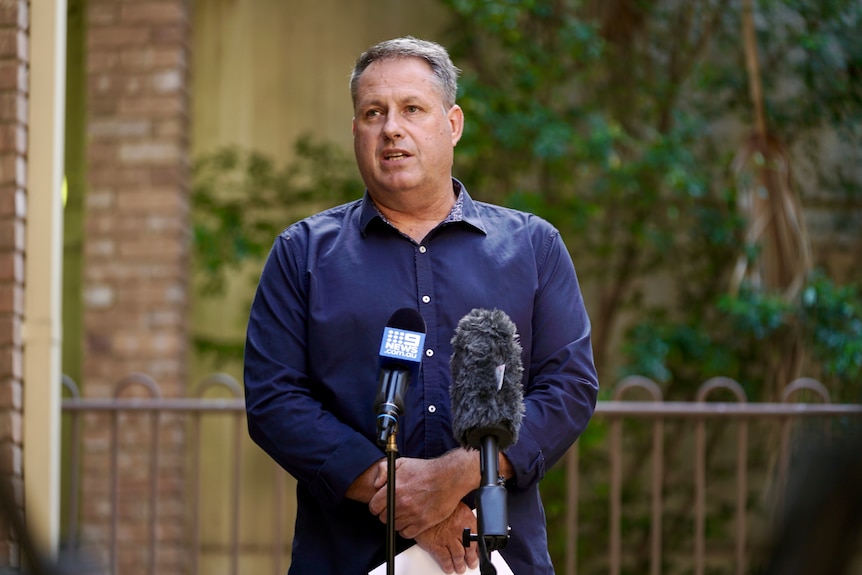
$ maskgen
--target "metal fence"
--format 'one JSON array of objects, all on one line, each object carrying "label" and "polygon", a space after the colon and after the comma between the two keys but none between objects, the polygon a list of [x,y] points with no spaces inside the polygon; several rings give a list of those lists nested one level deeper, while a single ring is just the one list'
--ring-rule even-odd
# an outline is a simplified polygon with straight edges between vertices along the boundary
[{"label": "metal fence", "polygon": [[[632,554],[623,548],[623,491],[626,456],[633,457],[625,447],[624,422],[644,421],[649,429],[648,439],[638,445],[647,452],[635,454],[641,461],[648,460],[647,486],[642,496],[648,505],[648,565],[637,568],[629,563],[627,571],[655,575],[668,571],[701,574],[713,572],[742,574],[751,571],[749,527],[752,513],[751,493],[770,490],[769,501],[758,509],[767,523],[775,518],[783,505],[793,449],[804,444],[819,444],[812,439],[812,428],[820,431],[816,436],[826,443],[837,427],[850,429],[862,423],[862,404],[833,404],[825,387],[817,381],[806,378],[796,380],[786,387],[779,403],[749,403],[742,387],[735,381],[722,377],[711,378],[699,388],[694,402],[664,401],[659,386],[647,378],[633,375],[619,382],[610,401],[598,402],[596,417],[607,422],[608,431],[606,445],[609,467],[607,559],[592,571],[617,575],[622,572],[624,559]],[[678,549],[676,567],[672,570],[663,554],[667,546],[663,540],[668,466],[664,454],[669,437],[664,428],[668,422],[678,422],[677,433],[686,436],[690,459],[679,465],[693,492],[690,527],[692,539],[687,560]],[[726,491],[732,498],[730,541],[714,537],[722,551],[710,554],[707,534],[709,465],[708,426],[735,427],[735,436],[720,449],[730,462],[732,478]],[[580,446],[576,443],[566,460],[567,498],[565,522],[568,540],[565,556],[565,574],[578,574],[579,515],[578,504],[584,496],[578,482],[583,474],[580,464]],[[754,443],[762,447],[766,443],[775,448],[772,465],[762,463],[758,485],[750,485],[750,452]],[[766,431],[752,439],[749,430],[756,422]],[[798,403],[793,401],[800,396],[816,399],[816,403]],[[792,433],[807,422],[808,433]],[[632,395],[645,398],[641,400],[625,400]],[[721,438],[721,432],[714,432],[711,439]],[[716,396],[732,400],[715,401]]]},{"label": "metal fence", "polygon": [[[605,430],[597,444],[586,448],[577,443],[559,467],[564,475],[563,529],[565,545],[557,569],[567,574],[648,572],[652,575],[680,570],[669,567],[671,554],[686,565],[681,570],[701,575],[714,569],[707,526],[711,507],[707,482],[710,477],[710,426],[735,427],[735,440],[719,449],[732,463],[730,541],[720,537],[719,546],[733,550],[720,553],[719,572],[742,574],[750,570],[750,493],[763,488],[750,482],[750,452],[753,444],[762,445],[762,433],[753,439],[749,433],[753,423],[769,425],[776,440],[769,482],[774,485],[772,506],[781,501],[794,442],[793,431],[802,421],[815,421],[827,431],[837,422],[862,422],[862,404],[832,404],[826,389],[817,381],[802,378],[788,385],[780,403],[749,403],[739,383],[726,378],[714,378],[702,384],[693,402],[664,401],[659,385],[643,377],[628,377],[614,386],[612,400],[599,402],[593,424]],[[140,573],[167,573],[160,561],[159,482],[165,479],[158,469],[163,446],[158,431],[166,417],[180,417],[188,432],[184,447],[187,491],[184,545],[188,556],[178,573],[270,573],[281,575],[286,571],[292,534],[291,499],[286,494],[293,480],[249,442],[241,387],[233,377],[218,373],[204,380],[189,398],[162,398],[158,385],[147,375],[133,374],[117,384],[113,398],[82,398],[74,382],[64,377],[63,415],[68,431],[68,479],[64,493],[64,548],[89,551],[111,575],[119,573],[124,547],[120,544],[121,516],[121,417],[139,413],[149,419],[149,435],[145,442],[148,461],[145,534],[135,543],[143,560]],[[110,460],[107,536],[88,542],[86,526],[79,521],[81,507],[88,495],[80,467],[84,436],[81,425],[84,417],[102,417],[109,431],[105,456]],[[684,439],[689,452],[681,481],[691,487],[691,540],[688,550],[670,550],[666,541],[669,464],[666,457],[670,421],[676,426],[670,440]],[[638,495],[648,536],[646,567],[633,567],[627,547],[625,486],[632,481],[625,460],[636,456],[640,467],[646,469],[646,492]],[[596,492],[585,493],[585,460],[605,462],[598,466],[590,465],[589,475],[601,477],[608,490],[604,507],[607,530],[601,553],[583,554],[584,526],[595,518],[583,516],[585,500],[595,502]],[[209,417],[228,418],[218,450],[229,472],[217,478],[227,491],[207,500],[204,457],[208,449],[202,428]],[[268,542],[244,535],[248,491],[255,491],[258,500],[268,501],[266,518],[255,513],[254,525],[265,524]],[[219,538],[204,533],[211,522],[202,517],[216,506],[228,534]],[[255,463],[254,486],[249,486],[248,457],[262,457],[267,463]],[[639,442],[632,454],[630,438],[636,435]],[[138,390],[134,397],[123,397],[132,387]],[[627,428],[639,422],[641,427],[627,433]],[[204,397],[215,389],[220,398]]]}]

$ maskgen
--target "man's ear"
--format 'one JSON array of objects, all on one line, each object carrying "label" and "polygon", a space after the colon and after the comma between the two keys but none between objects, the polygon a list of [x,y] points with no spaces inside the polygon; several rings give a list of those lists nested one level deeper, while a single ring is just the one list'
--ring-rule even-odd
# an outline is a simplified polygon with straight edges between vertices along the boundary
[{"label": "man's ear", "polygon": [[447,114],[448,119],[452,130],[452,143],[453,147],[457,144],[461,137],[463,132],[464,122],[464,117],[463,110],[456,104],[451,107]]}]

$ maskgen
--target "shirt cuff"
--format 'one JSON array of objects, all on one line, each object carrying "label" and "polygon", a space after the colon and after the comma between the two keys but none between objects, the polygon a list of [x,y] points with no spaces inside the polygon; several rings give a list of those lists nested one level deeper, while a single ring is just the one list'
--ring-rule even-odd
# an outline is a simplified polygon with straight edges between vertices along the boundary
[{"label": "shirt cuff", "polygon": [[522,426],[519,431],[519,435],[517,443],[504,450],[505,455],[509,460],[515,476],[507,481],[507,485],[513,485],[516,489],[525,490],[537,484],[544,476],[546,472],[544,454],[539,443],[535,439],[526,426]]},{"label": "shirt cuff", "polygon": [[378,447],[361,434],[356,433],[348,440],[343,442],[336,451],[331,454],[309,486],[310,491],[315,498],[327,507],[334,507],[342,501],[348,489],[355,479],[373,464],[385,456]]}]

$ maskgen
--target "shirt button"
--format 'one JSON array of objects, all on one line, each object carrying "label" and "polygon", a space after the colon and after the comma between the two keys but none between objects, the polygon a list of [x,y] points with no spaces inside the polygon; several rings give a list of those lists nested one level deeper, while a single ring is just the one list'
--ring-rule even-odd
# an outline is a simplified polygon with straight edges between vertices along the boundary
[{"label": "shirt button", "polygon": [[435,413],[437,409],[435,405],[429,405],[428,409],[429,413]]},{"label": "shirt button", "polygon": [[423,245],[419,247],[419,252],[423,254],[426,253],[427,249],[424,245]]},{"label": "shirt button", "polygon": [[423,304],[424,303],[429,303],[431,298],[429,298],[431,297],[426,295],[422,297]]},{"label": "shirt button", "polygon": [[434,355],[434,351],[431,349],[427,349],[425,352],[425,353],[427,357],[431,357]]}]

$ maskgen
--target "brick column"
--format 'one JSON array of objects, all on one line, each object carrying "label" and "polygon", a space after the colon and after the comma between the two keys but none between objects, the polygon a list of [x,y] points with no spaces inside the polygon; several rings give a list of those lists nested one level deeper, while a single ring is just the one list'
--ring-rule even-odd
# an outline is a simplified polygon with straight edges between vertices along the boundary
[{"label": "brick column", "polygon": [[[29,17],[27,0],[12,0],[0,3],[0,481],[11,481],[17,506],[23,506],[22,481],[22,421],[23,363],[21,326],[23,321],[25,232],[27,196],[26,165],[28,98],[28,79]],[[18,567],[20,560],[18,544],[10,535],[6,519],[0,519],[0,567]]]},{"label": "brick column", "polygon": [[[188,119],[189,3],[185,0],[88,0],[87,5],[87,173],[83,282],[84,306],[83,395],[90,397],[114,396],[117,383],[132,372],[145,372],[157,382],[163,397],[185,396],[190,233]],[[151,514],[149,488],[149,415],[133,415],[119,421],[121,443],[117,572],[126,575],[147,572],[151,532],[147,523]],[[161,574],[184,572],[183,509],[183,457],[184,427],[167,415],[160,422],[155,571]],[[107,445],[109,420],[94,417],[85,423],[83,536],[90,552],[105,560],[110,517]],[[128,389],[122,396],[147,395],[141,386]]]}]

